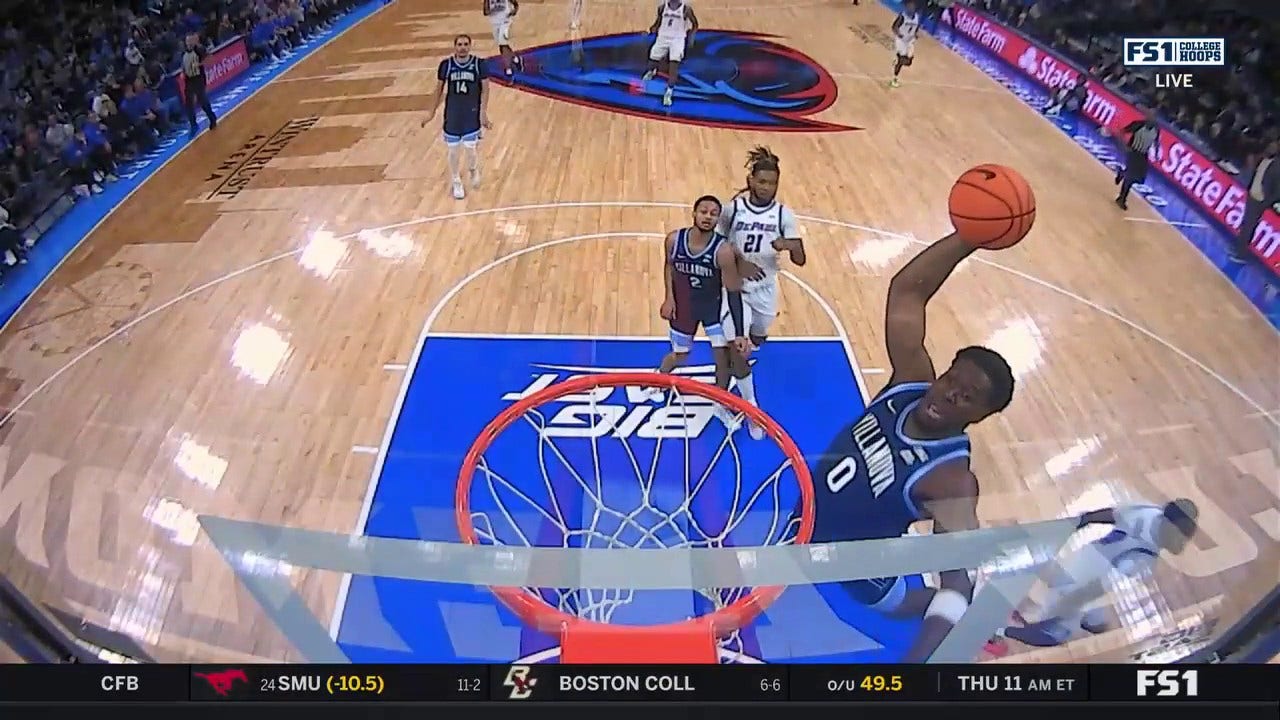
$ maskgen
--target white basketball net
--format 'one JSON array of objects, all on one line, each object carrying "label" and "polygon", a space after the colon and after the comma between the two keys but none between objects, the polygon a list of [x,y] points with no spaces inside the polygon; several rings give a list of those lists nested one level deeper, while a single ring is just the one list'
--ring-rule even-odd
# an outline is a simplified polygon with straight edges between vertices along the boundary
[{"label": "white basketball net", "polygon": [[[745,427],[716,441],[699,440],[699,431],[722,416],[741,423],[714,400],[675,388],[665,391],[665,402],[654,397],[656,388],[622,388],[632,399],[649,395],[657,407],[649,413],[648,433],[635,431],[632,412],[618,413],[618,406],[599,403],[620,389],[602,383],[592,392],[574,395],[578,437],[565,438],[556,406],[573,401],[566,397],[527,410],[521,418],[537,432],[537,463],[513,470],[522,473],[523,482],[515,483],[482,454],[477,463],[471,491],[471,517],[477,539],[484,544],[545,547],[610,548],[634,547],[660,549],[792,544],[801,522],[793,513],[794,500],[784,499],[782,478],[793,464],[772,439],[750,440]],[[564,612],[593,622],[610,623],[616,612],[647,592],[627,589],[529,588],[524,590]],[[739,443],[770,443],[779,457],[762,480],[745,482]],[[697,589],[713,613],[745,596],[750,587]],[[756,662],[744,653],[739,631],[719,640],[721,662]],[[658,468],[665,448],[682,454],[684,476],[680,485]],[[575,516],[565,511],[567,488],[581,495],[581,508]],[[715,529],[705,519],[708,503],[716,503]],[[732,473],[713,473],[721,462],[729,463]],[[638,454],[632,443],[640,434],[645,445]],[[726,474],[732,474],[732,489],[725,493]],[[527,476],[536,467],[541,482]],[[709,462],[692,457],[711,453]],[[703,492],[715,493],[715,497],[698,499]],[[584,463],[587,443],[591,460]]]}]

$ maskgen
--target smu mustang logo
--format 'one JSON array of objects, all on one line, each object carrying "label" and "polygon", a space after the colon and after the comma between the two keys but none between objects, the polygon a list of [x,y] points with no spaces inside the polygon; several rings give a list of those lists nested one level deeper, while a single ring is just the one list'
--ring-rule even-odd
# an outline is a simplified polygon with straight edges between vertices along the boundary
[{"label": "smu mustang logo", "polygon": [[859,129],[810,119],[831,106],[837,98],[837,86],[829,73],[806,55],[766,39],[773,36],[731,31],[701,30],[680,64],[673,105],[667,108],[660,103],[667,84],[662,76],[642,83],[653,36],[646,33],[615,34],[564,42],[522,50],[526,71],[508,79],[501,70],[499,58],[489,58],[491,80],[525,91],[568,102],[656,120],[665,120],[729,129],[824,132]]},{"label": "smu mustang logo", "polygon": [[[543,437],[568,438],[600,438],[606,436],[621,438],[663,439],[699,437],[714,418],[714,401],[685,393],[669,403],[649,396],[648,388],[601,386],[584,393],[565,395],[550,403],[531,409],[527,415],[537,412],[539,430]],[[608,373],[650,372],[652,368],[614,368],[543,364],[533,364],[534,377],[525,387],[505,393],[502,400],[514,402],[571,378]],[[678,367],[674,373],[707,383],[714,382],[714,365]]]}]

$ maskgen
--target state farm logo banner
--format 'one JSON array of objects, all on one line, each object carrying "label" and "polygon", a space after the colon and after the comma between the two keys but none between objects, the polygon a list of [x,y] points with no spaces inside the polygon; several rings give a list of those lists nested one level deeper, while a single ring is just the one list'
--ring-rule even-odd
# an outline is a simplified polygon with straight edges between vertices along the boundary
[{"label": "state farm logo banner", "polygon": [[[1162,123],[1164,131],[1160,135],[1160,160],[1152,165],[1186,196],[1233,235],[1237,232],[1244,216],[1247,197],[1247,187],[1187,143],[1168,126]],[[1079,69],[1050,50],[1029,41],[985,14],[957,4],[952,6],[953,24],[956,30],[1050,91],[1065,87],[1074,87]],[[1141,111],[1090,77],[1087,84],[1088,96],[1081,113],[1097,124],[1116,135],[1132,121],[1142,118]],[[1280,275],[1280,214],[1269,208],[1255,228],[1251,249],[1275,274]]]},{"label": "state farm logo banner", "polygon": [[[237,37],[216,49],[205,58],[203,65],[205,72],[207,91],[211,94],[232,81],[248,69],[250,65],[250,59],[244,37]],[[179,98],[185,98],[185,77],[180,70],[176,76]]]}]

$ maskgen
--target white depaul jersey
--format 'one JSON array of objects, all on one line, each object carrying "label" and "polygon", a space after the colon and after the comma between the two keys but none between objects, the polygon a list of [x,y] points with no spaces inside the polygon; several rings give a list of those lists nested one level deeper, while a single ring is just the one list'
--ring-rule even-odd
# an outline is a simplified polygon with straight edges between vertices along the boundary
[{"label": "white depaul jersey", "polygon": [[491,20],[496,19],[505,18],[510,15],[511,7],[508,0],[484,0],[488,9],[488,16]]},{"label": "white depaul jersey", "polygon": [[661,17],[658,30],[658,35],[666,37],[685,37],[688,31],[687,16],[688,0],[682,0],[674,10],[666,0],[662,0],[660,5]]},{"label": "white depaul jersey", "polygon": [[750,203],[749,193],[744,193],[735,197],[728,208],[721,214],[716,231],[727,237],[742,256],[762,269],[766,275],[763,279],[755,282],[744,280],[744,290],[748,291],[754,286],[776,284],[780,263],[780,252],[773,247],[774,240],[800,237],[797,220],[791,210],[775,200],[765,207],[755,207]]},{"label": "white depaul jersey", "polygon": [[921,25],[921,19],[918,11],[910,14],[903,13],[898,16],[902,22],[897,31],[897,36],[901,39],[907,41],[912,41],[916,39]]},{"label": "white depaul jersey", "polygon": [[1154,505],[1136,505],[1117,508],[1114,512],[1115,520],[1113,531],[1093,544],[1095,549],[1107,558],[1113,566],[1126,575],[1152,565],[1160,551],[1159,538],[1160,526],[1167,521],[1164,517],[1162,508]]}]

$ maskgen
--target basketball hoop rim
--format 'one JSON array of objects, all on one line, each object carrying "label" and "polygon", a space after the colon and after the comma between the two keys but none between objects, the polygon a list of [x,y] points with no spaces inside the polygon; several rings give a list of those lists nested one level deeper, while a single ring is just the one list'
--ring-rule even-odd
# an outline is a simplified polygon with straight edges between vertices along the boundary
[{"label": "basketball hoop rim", "polygon": [[[659,373],[602,373],[576,377],[554,384],[512,403],[482,429],[464,457],[458,476],[455,493],[456,522],[463,544],[480,544],[470,512],[470,494],[474,475],[481,456],[493,440],[530,409],[564,396],[602,386],[621,387],[630,386],[671,388],[712,400],[744,414],[747,419],[757,424],[779,445],[790,460],[801,494],[801,522],[796,535],[795,544],[808,544],[814,529],[814,491],[811,475],[799,448],[782,427],[758,407],[717,386],[690,378]],[[659,626],[629,626],[601,623],[571,615],[520,588],[512,587],[490,587],[495,595],[524,622],[544,632],[562,637],[570,628],[588,625],[603,627],[616,635],[678,629],[694,632],[709,628],[716,637],[724,637],[748,624],[782,594],[785,586],[756,587],[733,603],[701,617]]]}]

